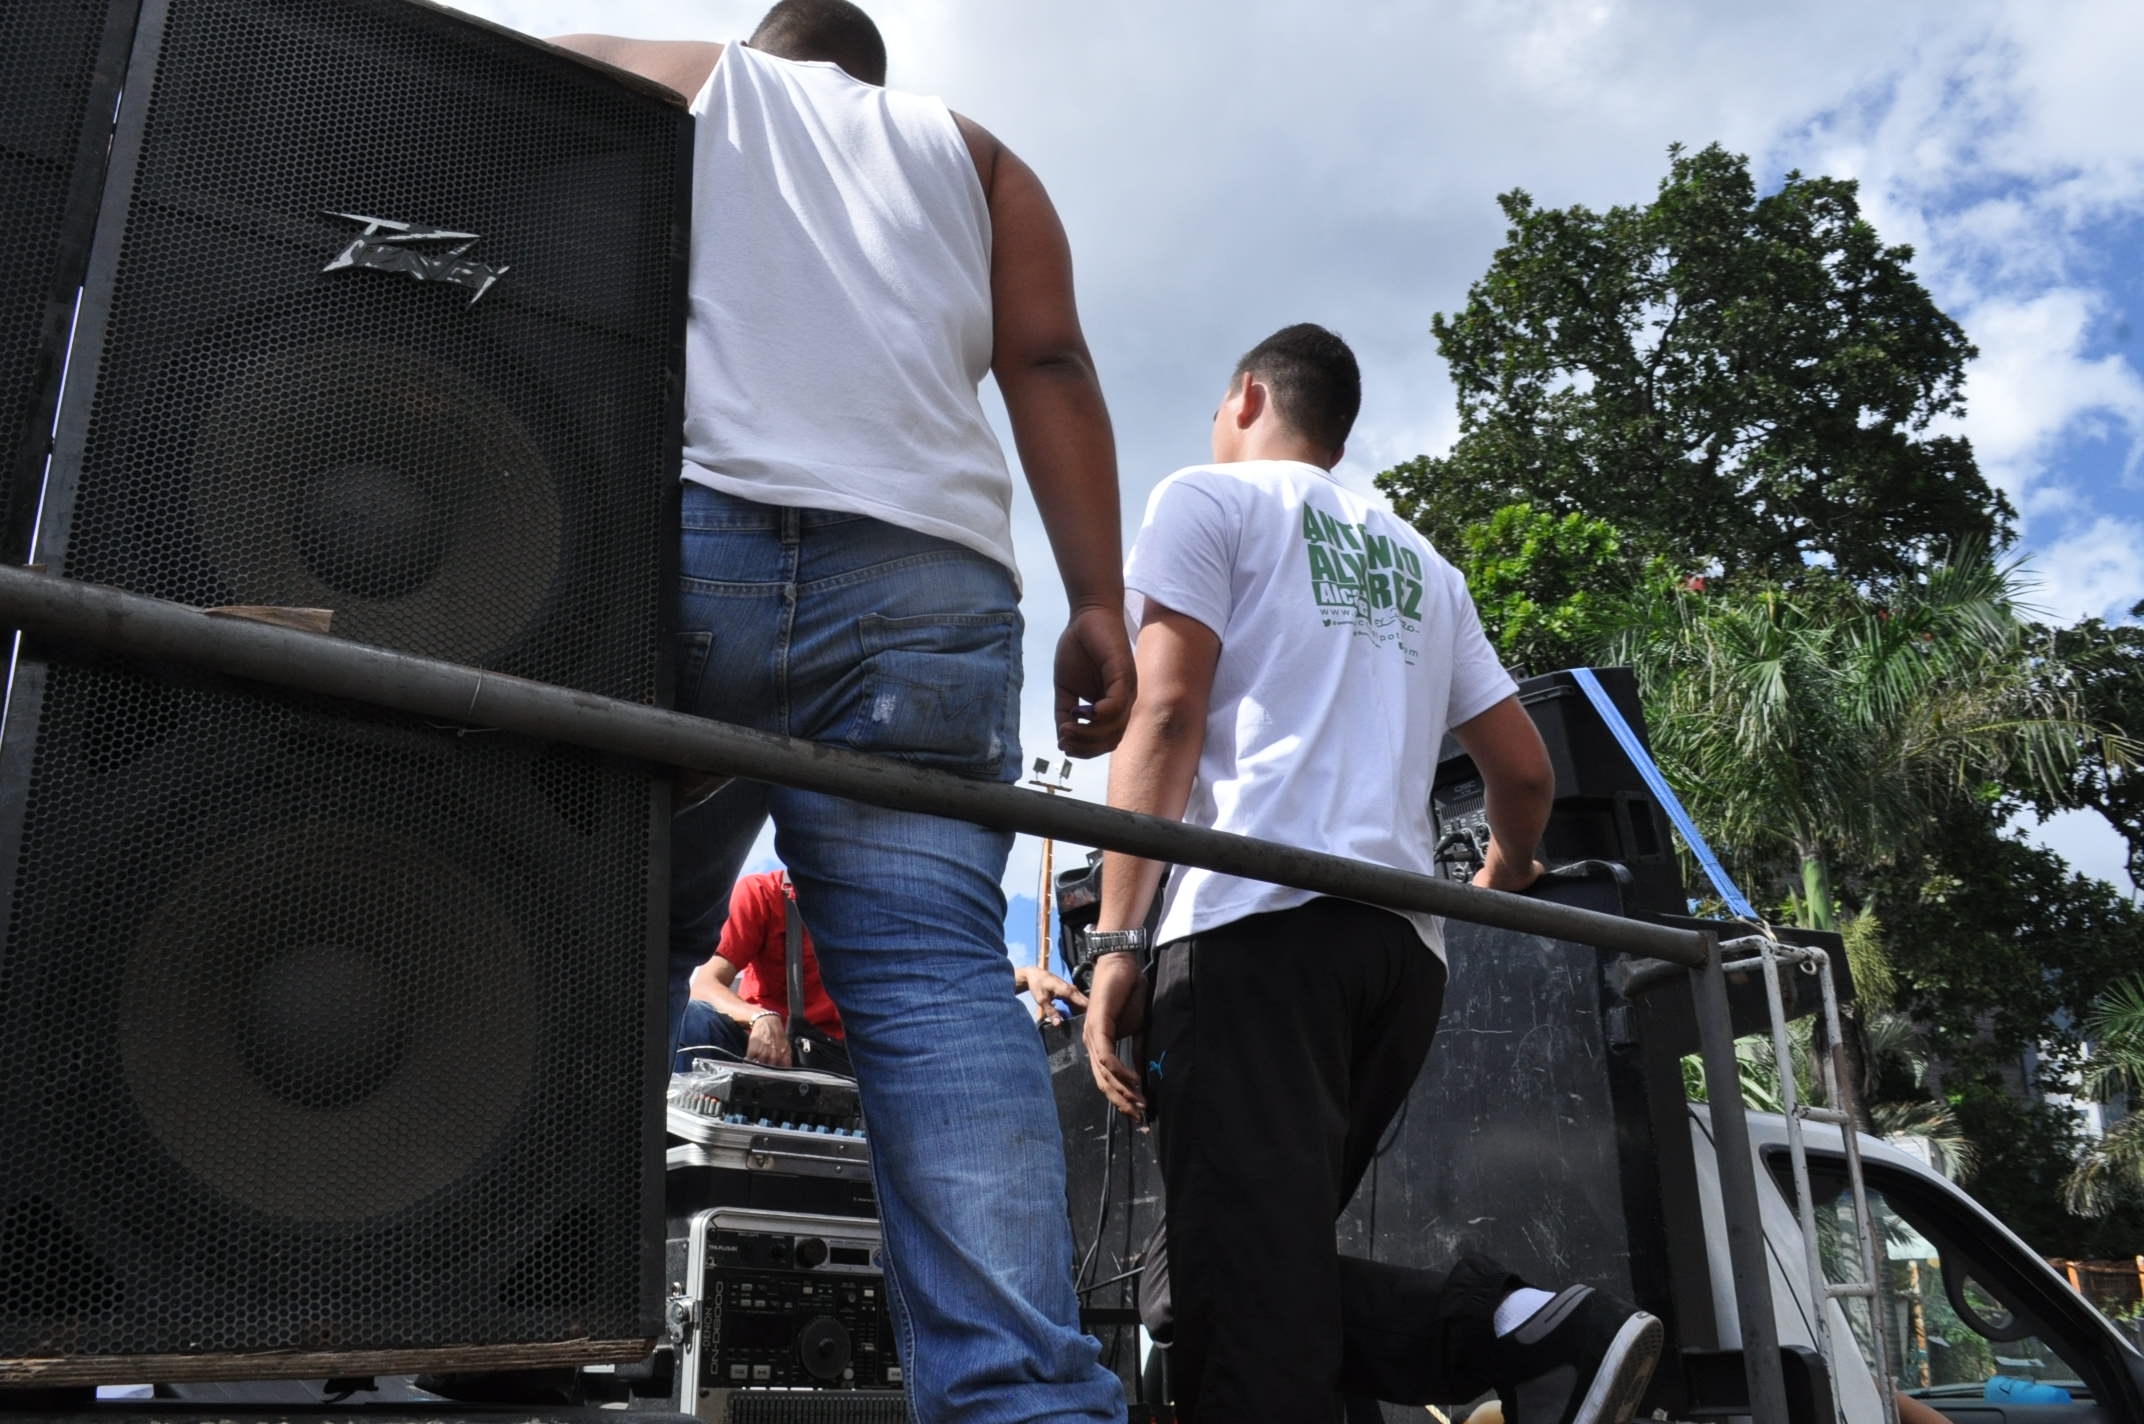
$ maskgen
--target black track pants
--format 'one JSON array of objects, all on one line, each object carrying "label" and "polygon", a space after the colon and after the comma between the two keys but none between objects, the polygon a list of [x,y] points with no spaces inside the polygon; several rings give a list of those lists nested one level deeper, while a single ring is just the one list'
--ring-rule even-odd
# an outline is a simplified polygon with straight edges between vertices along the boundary
[{"label": "black track pants", "polygon": [[1494,1305],[1521,1281],[1489,1262],[1470,1256],[1445,1273],[1390,1267],[1338,1255],[1333,1228],[1426,1060],[1442,1004],[1444,967],[1399,915],[1351,902],[1321,898],[1167,944],[1158,953],[1145,1075],[1166,1194],[1167,1263],[1149,1267],[1142,1292],[1149,1313],[1165,1291],[1171,1323],[1170,1377],[1180,1414],[1187,1420],[1331,1424],[1345,1395],[1416,1404],[1466,1399],[1484,1390]]}]

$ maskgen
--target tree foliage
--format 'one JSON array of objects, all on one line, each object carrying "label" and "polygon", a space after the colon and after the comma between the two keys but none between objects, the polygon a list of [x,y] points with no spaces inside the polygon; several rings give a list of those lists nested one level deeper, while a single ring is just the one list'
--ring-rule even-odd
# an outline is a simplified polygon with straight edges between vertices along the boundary
[{"label": "tree foliage", "polygon": [[2083,717],[2063,680],[2046,673],[2033,626],[2020,612],[2017,567],[1971,549],[1872,598],[1836,575],[1807,575],[1791,587],[1741,581],[1721,591],[1671,588],[1654,596],[1614,642],[1614,658],[1637,669],[1660,762],[1700,823],[1745,852],[1791,850],[1802,872],[1801,899],[1816,928],[1834,927],[1832,872],[1841,856],[1854,865],[1877,865],[1917,849],[1928,827],[1961,806],[1990,800],[1999,784],[2048,790],[2065,785],[2082,746],[2103,743],[2118,763],[2134,759],[2131,743]]},{"label": "tree foliage", "polygon": [[1609,523],[1574,512],[1557,517],[1523,503],[1499,508],[1484,522],[1458,531],[1458,545],[1448,551],[1465,577],[1486,631],[1506,666],[1536,673],[1585,663],[1626,624],[1643,582],[1665,579],[1664,568],[1648,568],[1628,552],[1622,534]]},{"label": "tree foliage", "polygon": [[[2144,979],[2131,977],[2106,989],[2096,1000],[2086,1028],[2095,1045],[2082,1085],[2090,1096],[2106,1103],[2127,1097],[2131,1103],[2144,1102]],[[2144,1190],[2144,1117],[2132,1112],[2086,1148],[2065,1184],[2064,1201],[2071,1211],[2090,1216],[2104,1215],[2127,1193],[2134,1195]]]},{"label": "tree foliage", "polygon": [[[2095,619],[2052,632],[2052,674],[2071,682],[2086,716],[2144,738],[2144,624],[2112,624]],[[2132,882],[2144,886],[2144,776],[2104,756],[2098,748],[2090,748],[2073,768],[2067,785],[2054,794],[2028,797],[2042,815],[2058,810],[2087,809],[2098,811],[2125,839],[2128,849],[2126,870]],[[2129,610],[2132,618],[2144,619],[2144,601]]]},{"label": "tree foliage", "polygon": [[2074,1114],[2038,1098],[2024,1098],[1990,1081],[1976,1081],[1954,1094],[1958,1120],[1980,1150],[1982,1167],[1971,1183],[1972,1194],[2036,1250],[2047,1255],[2085,1259],[2126,1258],[2137,1254],[2137,1243],[2144,1240],[2144,1212],[2133,1198],[2123,1198],[2105,1217],[2082,1217],[2064,1207],[2063,1195],[2072,1164],[2084,1149]]},{"label": "tree foliage", "polygon": [[2007,812],[2000,806],[1959,806],[1930,822],[1916,849],[1881,865],[1854,867],[1842,889],[1851,900],[1875,907],[1884,922],[1902,1008],[1929,1028],[1947,1086],[2008,1075],[2029,1051],[2062,1067],[2074,1055],[2077,1033],[2100,990],[2144,962],[2144,913],[2104,881],[2075,874],[2055,853],[2001,829]]},{"label": "tree foliage", "polygon": [[[1980,1151],[1975,1193],[2044,1250],[2127,1255],[2144,1236],[2144,1187],[2097,1221],[2064,1210],[2060,1189],[2082,1144],[2072,1112],[2047,1098],[2083,1060],[2080,1026],[2099,991],[2144,962],[2144,910],[2004,828],[2020,809],[2096,808],[2129,837],[2133,876],[2144,869],[2144,776],[2133,770],[2144,725],[2144,628],[2096,623],[2061,630],[2034,625],[2015,568],[1986,555],[2012,534],[2012,507],[1981,478],[1968,443],[1948,433],[1973,349],[1910,272],[1911,249],[1884,245],[1862,216],[1854,183],[1794,174],[1762,195],[1744,159],[1718,148],[1675,150],[1653,202],[1604,210],[1544,208],[1516,189],[1500,198],[1509,232],[1463,309],[1433,323],[1459,397],[1460,437],[1448,455],[1413,460],[1380,475],[1379,486],[1466,573],[1488,631],[1507,661],[1533,668],[1620,661],[1635,665],[1659,760],[1754,901],[1873,939],[1880,916],[1890,984],[1867,1003],[1855,1075],[1882,1123],[1911,1119]],[[1914,1053],[1886,1052],[1884,1033],[1909,1034]],[[1756,1063],[1744,1064],[1745,1092],[1765,1088]],[[1861,943],[1856,982],[1877,989]]]},{"label": "tree foliage", "polygon": [[1860,582],[1906,574],[1926,555],[1969,540],[1999,545],[2010,530],[2011,506],[1980,476],[1968,442],[1933,428],[1962,409],[1962,371],[1975,350],[1909,271],[1910,248],[1884,245],[1860,213],[1854,182],[1790,173],[1779,191],[1760,197],[1746,160],[1714,145],[1694,154],[1671,148],[1669,173],[1649,206],[1542,208],[1520,189],[1500,197],[1510,232],[1460,313],[1435,317],[1434,331],[1458,392],[1462,433],[1450,455],[1414,459],[1379,477],[1398,509],[1446,549],[1504,505],[1525,501],[1556,520],[1575,513],[1617,525],[1640,553],[1665,555],[1687,573],[1711,568],[1795,580],[1813,558]]}]

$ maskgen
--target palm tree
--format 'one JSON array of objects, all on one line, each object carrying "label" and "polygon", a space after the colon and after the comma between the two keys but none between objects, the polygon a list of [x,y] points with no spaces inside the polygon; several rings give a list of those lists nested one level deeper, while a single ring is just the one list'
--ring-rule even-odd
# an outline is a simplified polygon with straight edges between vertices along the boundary
[{"label": "palm tree", "polygon": [[[2125,1095],[2133,1101],[2144,1097],[2144,979],[2132,979],[2102,992],[2087,1020],[2087,1036],[2094,1046],[2084,1083],[2085,1092],[2097,1101],[2108,1102]],[[2125,1187],[2144,1185],[2144,1116],[2133,1114],[2125,1117],[2088,1148],[2064,1184],[2064,1205],[2077,1215],[2102,1216],[2116,1204]]]},{"label": "palm tree", "polygon": [[1690,586],[1656,591],[1614,650],[1637,671],[1659,761],[1698,819],[1744,855],[1789,852],[1799,867],[1800,899],[1813,928],[1834,929],[1839,919],[1831,868],[1841,856],[1860,864],[1882,863],[1918,844],[1940,811],[2000,781],[2013,789],[2056,790],[2084,747],[2098,741],[2118,766],[2135,760],[2136,743],[2085,718],[2028,618],[2018,565],[1970,548],[1876,601],[1842,580],[1810,577],[1794,587],[1714,594]]},{"label": "palm tree", "polygon": [[[1656,586],[1612,651],[1636,670],[1659,763],[1696,818],[1747,860],[1790,855],[1799,872],[1799,902],[1808,925],[1831,931],[1841,921],[1830,875],[1835,862],[1878,865],[1919,846],[1944,812],[1999,785],[2018,792],[2057,791],[2084,748],[2097,742],[2112,766],[2133,763],[2138,745],[2082,715],[2065,673],[2030,620],[2019,565],[1969,547],[1876,599],[1847,581],[1812,571],[1790,588],[1772,585],[1707,592],[1701,579],[1679,587]],[[1865,1105],[1873,1085],[1868,1049],[1850,1008],[1844,1039],[1861,1127],[1877,1127]]]}]

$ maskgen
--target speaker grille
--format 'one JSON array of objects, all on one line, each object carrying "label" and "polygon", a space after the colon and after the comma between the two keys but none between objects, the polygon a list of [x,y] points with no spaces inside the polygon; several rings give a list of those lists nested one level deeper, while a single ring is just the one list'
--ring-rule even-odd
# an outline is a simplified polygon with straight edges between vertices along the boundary
[{"label": "speaker grille", "polygon": [[43,702],[0,971],[0,1060],[9,1065],[0,1122],[0,1357],[416,1348],[475,1342],[634,1338],[648,1329],[639,1295],[644,1204],[651,1199],[643,1045],[657,1032],[651,982],[649,790],[645,778],[584,754],[495,736],[469,736],[205,681],[95,665],[26,666],[16,704]]},{"label": "speaker grille", "polygon": [[[108,131],[135,0],[40,0],[0,6],[0,255],[0,463],[0,510],[25,519],[43,462],[68,324],[95,214],[104,132]],[[7,557],[18,557],[17,533],[10,529]]]},{"label": "speaker grille", "polygon": [[[687,137],[683,113],[566,59],[417,5],[376,0],[191,0],[149,6],[122,116],[104,236],[66,405],[43,554],[67,575],[185,602],[329,607],[339,635],[639,701],[656,701],[667,505],[676,481],[679,172]],[[366,229],[340,212],[477,236],[401,243],[407,253],[504,269],[489,291],[359,266],[322,270]]]},{"label": "speaker grille", "polygon": [[[27,659],[16,668],[0,742],[0,1144],[0,1361],[59,1357],[125,1373],[121,1357],[185,1355],[189,1372],[275,1373],[267,1352],[434,1350],[647,1338],[658,1320],[661,793],[645,770],[481,731],[440,727],[169,670]],[[145,0],[126,80],[42,511],[39,555],[64,574],[187,603],[329,607],[337,634],[629,699],[659,701],[682,326],[682,203],[690,125],[682,107],[519,38],[406,0]],[[504,270],[490,291],[358,266],[323,270],[364,228],[332,212],[478,234],[462,258]]]}]

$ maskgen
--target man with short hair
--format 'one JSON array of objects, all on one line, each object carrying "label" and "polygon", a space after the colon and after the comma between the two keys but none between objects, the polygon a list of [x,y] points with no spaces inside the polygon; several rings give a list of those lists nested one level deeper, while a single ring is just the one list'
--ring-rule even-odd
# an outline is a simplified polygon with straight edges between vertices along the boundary
[{"label": "man with short hair", "polygon": [[[1107,854],[1084,1039],[1100,1090],[1135,1120],[1153,1103],[1164,1184],[1171,1370],[1180,1418],[1329,1424],[1343,1394],[1410,1404],[1456,1401],[1496,1386],[1514,1424],[1629,1419],[1661,1346],[1658,1320],[1581,1286],[1551,1297],[1477,1256],[1441,1275],[1340,1258],[1332,1228],[1421,1070],[1439,1014],[1445,978],[1438,920],[1192,868],[1174,877],[1163,900],[1143,1085],[1115,1047],[1138,1023],[1144,923],[1161,869],[1153,862]],[[1430,791],[1441,740],[1450,729],[1483,773],[1491,841],[1477,885],[1516,892],[1532,885],[1554,785],[1546,750],[1481,629],[1462,577],[1408,525],[1333,479],[1361,397],[1355,357],[1336,335],[1306,323],[1279,331],[1240,360],[1212,425],[1213,464],[1178,471],[1155,490],[1125,573],[1142,695],[1109,771],[1111,805],[1426,874],[1434,871]],[[1162,1283],[1150,1262],[1141,1305],[1151,1307]]]},{"label": "man with short hair", "polygon": [[[1069,755],[1098,755],[1115,745],[1135,689],[1123,618],[1116,472],[1110,424],[1076,313],[1067,242],[1035,173],[986,131],[935,99],[884,89],[885,47],[868,16],[844,0],[781,0],[744,44],[669,43],[577,35],[568,45],[689,94],[697,117],[687,339],[678,687],[683,710],[981,779],[1016,780],[1021,659],[1008,471],[977,394],[983,375],[995,375],[1071,607],[1055,660],[1058,743]],[[1006,992],[1002,873],[1013,838],[1001,831],[739,779],[677,818],[673,853],[672,1044],[691,972],[717,938],[728,890],[770,813],[843,1025],[869,1121],[892,1304],[913,1412],[922,1424],[1121,1420],[1123,1392],[1078,1324],[1057,1117],[1034,1025]]]}]

